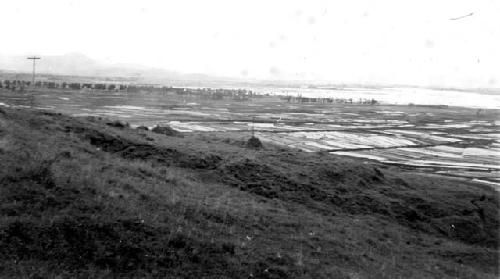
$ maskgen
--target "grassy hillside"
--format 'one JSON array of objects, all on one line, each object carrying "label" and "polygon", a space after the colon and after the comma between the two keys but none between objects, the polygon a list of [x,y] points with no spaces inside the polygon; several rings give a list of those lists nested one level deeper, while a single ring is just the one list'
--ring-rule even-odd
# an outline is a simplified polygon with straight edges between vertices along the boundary
[{"label": "grassy hillside", "polygon": [[487,187],[456,180],[422,176],[395,168],[327,154],[308,153],[267,145],[260,149],[246,148],[244,139],[191,134],[168,136],[146,131],[107,125],[105,120],[94,118],[73,118],[49,112],[0,108],[0,274],[4,277],[85,277],[98,278],[117,277],[209,278],[496,278],[499,273],[499,198],[496,192]]}]

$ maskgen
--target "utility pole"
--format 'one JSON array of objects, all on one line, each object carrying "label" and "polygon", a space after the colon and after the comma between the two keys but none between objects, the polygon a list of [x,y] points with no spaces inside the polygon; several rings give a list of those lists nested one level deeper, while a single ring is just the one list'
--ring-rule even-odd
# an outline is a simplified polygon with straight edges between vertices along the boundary
[{"label": "utility pole", "polygon": [[33,61],[33,65],[32,80],[32,86],[34,89],[35,85],[35,70],[36,60],[42,59],[40,57],[32,56],[31,57],[27,57],[27,59],[29,59]]},{"label": "utility pole", "polygon": [[252,128],[251,132],[252,134],[252,138],[254,138],[255,130],[254,131],[255,121],[255,117],[252,117]]}]

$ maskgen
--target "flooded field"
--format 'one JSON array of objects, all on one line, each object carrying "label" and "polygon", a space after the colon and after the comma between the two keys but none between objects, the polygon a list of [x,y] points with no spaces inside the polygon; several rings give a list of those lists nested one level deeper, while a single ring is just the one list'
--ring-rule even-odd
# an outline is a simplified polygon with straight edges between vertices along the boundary
[{"label": "flooded field", "polygon": [[[425,105],[441,105],[458,106],[476,108],[481,108],[500,109],[500,95],[498,91],[488,90],[463,90],[441,89],[406,87],[389,87],[367,88],[346,87],[338,88],[325,88],[318,87],[314,88],[273,88],[273,92],[283,95],[311,97],[350,98],[356,99],[359,98],[373,98],[383,103],[397,104],[406,105],[410,103]],[[270,88],[256,88],[252,87],[251,89],[257,92],[267,92]]]},{"label": "flooded field", "polygon": [[482,110],[453,107],[390,105],[309,104],[288,103],[276,97],[261,97],[246,101],[222,100],[210,100],[194,97],[152,93],[144,94],[129,94],[121,92],[85,92],[41,91],[34,94],[0,91],[0,106],[34,107],[53,110],[75,116],[99,116],[127,121],[133,126],[144,125],[150,127],[167,124],[180,132],[214,133],[219,134],[249,136],[251,129],[263,141],[300,149],[307,152],[327,152],[339,155],[375,160],[390,165],[397,165],[429,173],[476,180],[498,186],[500,182],[500,167],[498,163],[500,152],[499,110]]}]

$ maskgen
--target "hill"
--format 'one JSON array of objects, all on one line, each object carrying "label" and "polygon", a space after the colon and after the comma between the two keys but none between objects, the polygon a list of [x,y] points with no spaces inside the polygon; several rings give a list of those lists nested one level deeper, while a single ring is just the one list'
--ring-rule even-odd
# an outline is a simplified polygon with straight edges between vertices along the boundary
[{"label": "hill", "polygon": [[51,112],[23,109],[0,108],[0,274],[4,277],[97,278],[120,277],[208,278],[498,278],[499,196],[493,189],[485,186],[447,178],[429,177],[392,167],[321,153],[308,153],[266,144],[261,148],[247,148],[245,138],[223,138],[205,134],[176,134],[169,136],[132,128],[95,117],[75,118]]},{"label": "hill", "polygon": [[[159,83],[169,81],[210,81],[220,79],[209,75],[184,73],[135,64],[116,64],[101,62],[90,58],[80,53],[68,53],[61,55],[45,55],[37,64],[37,73],[44,74],[75,76],[88,76],[106,78],[118,77],[121,78],[131,78],[139,82]],[[0,55],[0,60],[1,70],[31,73],[32,67],[31,61],[27,61],[26,56],[14,56]]]}]

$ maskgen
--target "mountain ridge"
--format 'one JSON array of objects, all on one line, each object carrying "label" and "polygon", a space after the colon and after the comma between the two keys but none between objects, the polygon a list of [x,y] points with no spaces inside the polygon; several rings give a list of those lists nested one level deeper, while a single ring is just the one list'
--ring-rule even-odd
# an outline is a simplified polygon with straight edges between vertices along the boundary
[{"label": "mountain ridge", "polygon": [[[41,61],[37,63],[36,67],[37,73],[48,74],[88,76],[107,77],[125,77],[136,78],[150,82],[166,80],[214,80],[223,79],[220,77],[207,75],[200,73],[183,73],[176,71],[130,63],[105,63],[98,61],[80,53],[74,52],[61,55],[43,55]],[[31,61],[27,61],[27,56],[23,55],[15,55],[13,56],[0,54],[0,69],[9,71],[30,72],[32,68]]]}]

